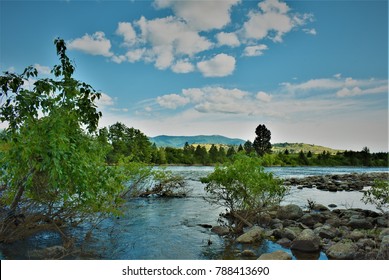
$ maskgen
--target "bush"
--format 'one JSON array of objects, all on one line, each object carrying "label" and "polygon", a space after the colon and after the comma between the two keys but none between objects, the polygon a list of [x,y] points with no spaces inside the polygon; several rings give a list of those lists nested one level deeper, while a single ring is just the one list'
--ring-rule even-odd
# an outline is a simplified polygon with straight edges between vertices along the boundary
[{"label": "bush", "polygon": [[376,180],[374,184],[370,189],[365,192],[363,197],[362,200],[365,204],[369,203],[374,204],[377,208],[379,210],[383,212],[387,211],[389,207],[389,181],[377,180]]},{"label": "bush", "polygon": [[225,163],[224,165],[216,166],[214,172],[210,174],[206,177],[201,179],[201,182],[206,184],[205,190],[211,195],[211,200],[219,205],[227,207],[232,214],[240,211],[252,212],[276,205],[280,203],[287,191],[286,187],[282,185],[282,181],[274,177],[272,173],[265,172],[261,164],[261,159],[240,154],[237,154],[233,163]]}]

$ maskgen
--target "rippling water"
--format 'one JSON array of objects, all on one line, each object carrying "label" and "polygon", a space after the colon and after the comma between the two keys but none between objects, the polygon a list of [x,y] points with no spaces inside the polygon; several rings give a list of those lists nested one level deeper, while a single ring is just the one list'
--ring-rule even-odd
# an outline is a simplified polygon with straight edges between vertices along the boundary
[{"label": "rippling water", "polygon": [[[84,244],[84,251],[91,253],[91,258],[110,259],[226,259],[235,258],[236,249],[247,249],[245,247],[227,244],[223,238],[211,233],[209,229],[199,225],[216,225],[220,214],[224,209],[210,204],[204,199],[206,195],[203,184],[198,180],[213,171],[213,167],[189,167],[175,166],[167,169],[185,177],[192,192],[187,198],[139,198],[129,200],[123,208],[125,214],[119,218],[105,220],[93,235],[90,241]],[[297,188],[293,188],[283,204],[294,203],[304,207],[307,203],[307,199],[311,199],[319,203],[326,205],[333,202],[340,207],[350,207],[373,208],[360,202],[362,194],[358,192],[341,192],[333,193],[309,189],[298,190]],[[46,232],[25,240],[7,246],[1,245],[0,258],[17,259],[28,259],[30,250],[61,244],[60,235]],[[291,177],[301,177],[315,175],[372,172],[389,172],[384,168],[333,168],[311,167],[274,167],[265,169],[282,178]],[[289,251],[270,241],[266,241],[256,247],[250,246],[257,254],[279,250]],[[82,237],[85,233],[83,228],[77,228],[74,232]],[[321,254],[319,259],[326,259],[325,255]]]}]

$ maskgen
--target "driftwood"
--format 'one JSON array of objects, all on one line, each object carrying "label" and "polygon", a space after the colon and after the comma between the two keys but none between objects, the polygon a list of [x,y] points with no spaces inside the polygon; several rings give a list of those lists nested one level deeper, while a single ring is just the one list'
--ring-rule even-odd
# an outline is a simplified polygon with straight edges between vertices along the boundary
[{"label": "driftwood", "polygon": [[237,213],[235,212],[231,212],[232,215],[239,220],[249,227],[251,227],[254,225],[252,224],[244,218]]}]

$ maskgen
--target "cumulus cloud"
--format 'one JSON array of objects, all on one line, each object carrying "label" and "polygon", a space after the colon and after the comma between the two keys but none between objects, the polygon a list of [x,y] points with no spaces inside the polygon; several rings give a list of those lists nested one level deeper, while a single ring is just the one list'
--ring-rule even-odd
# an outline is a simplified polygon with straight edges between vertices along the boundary
[{"label": "cumulus cloud", "polygon": [[271,101],[272,100],[272,96],[265,92],[261,91],[256,94],[256,98],[259,100],[267,103]]},{"label": "cumulus cloud", "polygon": [[312,15],[308,14],[299,15],[289,13],[289,8],[286,3],[279,2],[278,0],[266,0],[258,4],[261,11],[251,11],[248,16],[250,18],[244,24],[242,30],[243,36],[247,39],[251,39],[260,40],[268,37],[276,42],[282,42],[282,37],[289,32],[295,27],[305,25],[308,21],[312,19]]},{"label": "cumulus cloud", "polygon": [[100,31],[90,35],[86,33],[83,37],[72,40],[69,41],[67,45],[70,50],[77,50],[93,55],[101,55],[107,57],[113,56],[113,54],[110,49],[111,49],[111,43],[109,39],[105,38],[105,33]]},{"label": "cumulus cloud", "polygon": [[186,73],[193,72],[195,68],[194,65],[186,60],[178,60],[172,67],[172,71],[176,73]]},{"label": "cumulus cloud", "polygon": [[216,34],[216,38],[219,46],[223,46],[224,45],[232,47],[236,47],[240,45],[240,42],[237,35],[234,33],[233,32],[229,33],[223,32],[219,32],[221,33]]},{"label": "cumulus cloud", "polygon": [[158,96],[156,100],[158,104],[162,107],[169,109],[175,109],[179,107],[183,106],[189,103],[189,99],[185,97],[175,94],[170,94],[168,95],[164,95],[159,97]]},{"label": "cumulus cloud", "polygon": [[137,38],[136,33],[131,23],[127,22],[119,22],[118,25],[118,27],[116,31],[116,34],[123,36],[125,44],[133,45],[136,41]]},{"label": "cumulus cloud", "polygon": [[213,57],[212,59],[203,61],[197,63],[197,66],[201,73],[206,77],[222,77],[227,76],[232,74],[235,68],[235,64],[236,62],[235,58],[226,54],[222,53]]},{"label": "cumulus cloud", "polygon": [[165,0],[156,0],[154,3],[157,8],[172,8],[177,16],[183,19],[187,23],[195,30],[201,31],[205,31],[215,29],[220,29],[227,25],[231,20],[230,15],[230,11],[232,7],[240,2],[240,0],[224,0],[202,1],[187,1]]},{"label": "cumulus cloud", "polygon": [[268,47],[266,45],[262,44],[254,46],[249,46],[244,49],[243,56],[259,56],[263,55],[263,51],[268,49]]}]

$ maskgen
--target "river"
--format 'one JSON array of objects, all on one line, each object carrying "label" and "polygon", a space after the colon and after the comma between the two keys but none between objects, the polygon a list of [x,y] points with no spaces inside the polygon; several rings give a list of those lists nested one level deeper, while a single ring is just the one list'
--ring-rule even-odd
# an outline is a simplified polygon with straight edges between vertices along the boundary
[{"label": "river", "polygon": [[[201,225],[216,225],[220,214],[224,209],[211,204],[205,200],[206,194],[200,179],[213,171],[213,167],[189,166],[172,166],[167,169],[182,176],[186,179],[190,192],[187,198],[142,198],[130,199],[123,207],[124,215],[118,218],[107,219],[101,223],[88,242],[83,242],[83,254],[75,258],[112,259],[145,259],[182,259],[228,259],[235,258],[236,250],[247,249],[236,245],[231,245],[224,239],[212,233],[209,228],[205,228]],[[353,207],[365,208],[374,210],[373,205],[366,205],[361,202],[362,192],[340,192],[334,193],[321,191],[314,189],[302,189],[292,188],[282,204],[294,203],[302,207],[307,206],[307,199],[326,205],[333,203],[337,204],[338,208]],[[44,232],[32,237],[9,245],[0,244],[0,259],[28,259],[30,250],[61,244],[60,236],[56,233]],[[273,173],[280,178],[309,176],[314,175],[376,172],[389,172],[387,168],[311,167],[271,167],[264,170]],[[260,246],[247,248],[255,251],[257,255],[281,249],[290,253],[291,251],[269,241],[264,241]],[[85,234],[84,229],[80,227],[74,230],[75,234],[81,236]],[[325,254],[320,254],[319,259],[326,259]]]}]

